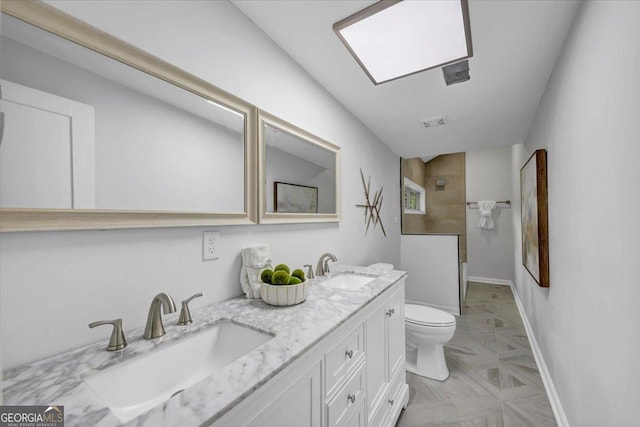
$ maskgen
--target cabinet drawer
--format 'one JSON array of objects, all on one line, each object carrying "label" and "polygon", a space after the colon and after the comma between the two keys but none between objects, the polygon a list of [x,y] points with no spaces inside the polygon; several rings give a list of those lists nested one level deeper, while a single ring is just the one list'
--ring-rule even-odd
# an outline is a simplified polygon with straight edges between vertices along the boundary
[{"label": "cabinet drawer", "polygon": [[394,414],[398,414],[399,412],[398,406],[402,406],[404,402],[402,402],[402,393],[405,382],[406,372],[398,373],[387,386],[384,396],[382,400],[377,407],[374,414],[369,418],[369,427],[390,427],[395,425]]},{"label": "cabinet drawer", "polygon": [[365,395],[364,388],[364,364],[362,364],[353,375],[331,400],[327,405],[327,410],[328,426],[333,427],[342,426],[346,424],[357,410],[362,407],[362,403]]},{"label": "cabinet drawer", "polygon": [[403,385],[405,384],[405,380],[404,376],[399,373],[394,378],[390,386],[386,401],[385,403],[389,406],[392,407],[403,404],[400,401],[400,397],[402,390]]},{"label": "cabinet drawer", "polygon": [[351,333],[331,350],[325,354],[326,380],[326,386],[327,396],[331,396],[353,372],[364,357],[363,342],[363,338],[364,332],[363,325],[360,325]]},{"label": "cabinet drawer", "polygon": [[394,377],[390,385],[386,400],[383,404],[387,408],[386,412],[387,416],[383,424],[384,426],[393,427],[396,423],[397,419],[402,408],[405,403],[403,396],[407,387],[406,382],[406,372],[398,372]]}]

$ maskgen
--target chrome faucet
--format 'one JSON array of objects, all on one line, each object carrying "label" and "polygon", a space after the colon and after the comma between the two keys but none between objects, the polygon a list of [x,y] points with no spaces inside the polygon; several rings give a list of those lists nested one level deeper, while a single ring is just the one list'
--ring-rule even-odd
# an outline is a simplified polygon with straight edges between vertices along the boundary
[{"label": "chrome faucet", "polygon": [[337,258],[333,254],[329,253],[324,253],[320,258],[317,264],[316,271],[316,276],[323,276],[328,273],[330,273],[329,265],[329,261],[336,262]]},{"label": "chrome faucet", "polygon": [[165,293],[161,293],[156,295],[152,301],[148,314],[147,321],[143,336],[146,340],[156,338],[163,336],[166,333],[162,322],[162,320],[160,309],[162,307],[165,315],[176,311],[175,303],[171,297]]}]

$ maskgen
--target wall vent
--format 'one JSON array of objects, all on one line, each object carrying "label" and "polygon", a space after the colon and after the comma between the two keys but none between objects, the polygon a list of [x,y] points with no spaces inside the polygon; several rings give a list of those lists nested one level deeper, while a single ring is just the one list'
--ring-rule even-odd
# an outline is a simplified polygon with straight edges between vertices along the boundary
[{"label": "wall vent", "polygon": [[469,60],[465,60],[460,62],[449,65],[442,68],[443,73],[445,81],[447,86],[463,82],[470,80],[469,67]]},{"label": "wall vent", "polygon": [[446,116],[437,116],[421,120],[421,122],[425,128],[430,128],[435,127],[442,126],[446,124],[447,120]]}]

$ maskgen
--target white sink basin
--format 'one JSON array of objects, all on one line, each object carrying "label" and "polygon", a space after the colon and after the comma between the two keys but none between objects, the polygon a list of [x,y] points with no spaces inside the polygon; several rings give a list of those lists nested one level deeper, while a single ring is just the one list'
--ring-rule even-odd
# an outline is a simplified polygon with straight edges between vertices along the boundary
[{"label": "white sink basin", "polygon": [[321,284],[319,285],[335,288],[351,290],[357,290],[368,284],[373,281],[376,277],[369,276],[352,273],[340,273],[318,283]]},{"label": "white sink basin", "polygon": [[113,366],[83,379],[85,382],[122,422],[128,421],[169,399],[173,395],[212,374],[254,349],[273,338],[274,336],[225,320],[203,331],[160,347],[148,353]]}]

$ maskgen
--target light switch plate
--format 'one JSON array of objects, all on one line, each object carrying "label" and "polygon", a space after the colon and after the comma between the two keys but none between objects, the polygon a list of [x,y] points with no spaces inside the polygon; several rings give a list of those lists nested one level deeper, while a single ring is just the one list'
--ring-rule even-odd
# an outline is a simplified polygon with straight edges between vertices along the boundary
[{"label": "light switch plate", "polygon": [[220,231],[203,231],[203,260],[215,260],[220,258],[221,242]]}]

